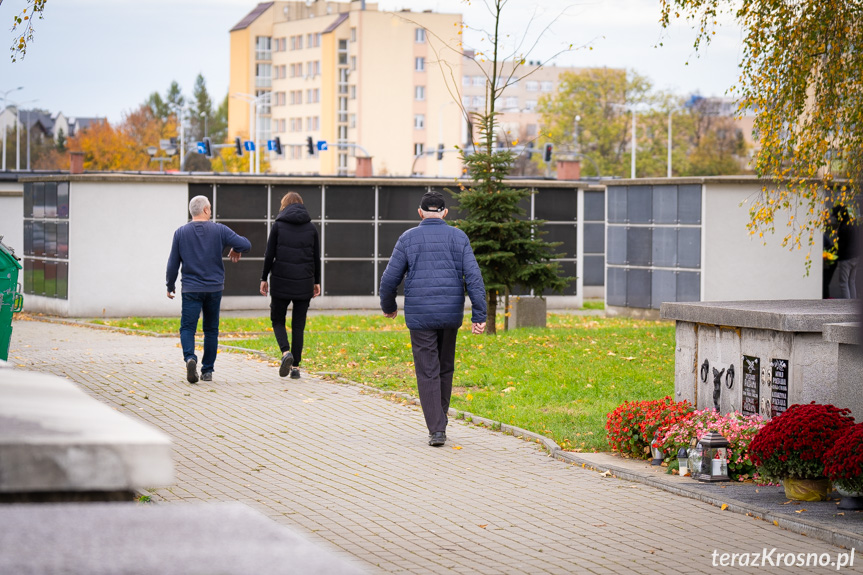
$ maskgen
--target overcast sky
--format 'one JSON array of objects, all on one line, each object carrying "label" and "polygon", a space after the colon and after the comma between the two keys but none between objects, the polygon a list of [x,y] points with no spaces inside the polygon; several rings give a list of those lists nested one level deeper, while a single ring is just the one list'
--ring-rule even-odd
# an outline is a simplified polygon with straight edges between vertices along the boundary
[{"label": "overcast sky", "polygon": [[[12,64],[10,55],[12,17],[24,6],[24,0],[3,0],[0,13],[0,93],[22,85],[25,89],[9,94],[9,99],[21,102],[23,108],[38,107],[70,116],[100,116],[114,122],[143,102],[152,91],[163,93],[174,79],[189,97],[197,74],[201,72],[215,101],[227,94],[229,73],[229,30],[257,4],[250,0],[58,0],[47,3],[44,20],[36,20],[36,37],[24,59]],[[572,51],[557,58],[558,65],[619,67],[632,69],[652,79],[655,87],[684,95],[696,92],[706,96],[724,94],[737,78],[741,46],[741,32],[730,23],[722,27],[707,50],[699,56],[692,53],[693,31],[682,22],[663,32],[659,26],[659,0],[510,0],[501,25],[512,38],[524,36],[525,23],[535,14],[535,22],[528,33],[530,40],[557,18],[541,36],[531,58],[544,60],[569,45],[594,47]],[[462,13],[468,26],[489,29],[490,19],[483,0],[381,0],[378,7],[383,10],[412,9]],[[466,45],[479,44],[478,35],[468,34]]]}]

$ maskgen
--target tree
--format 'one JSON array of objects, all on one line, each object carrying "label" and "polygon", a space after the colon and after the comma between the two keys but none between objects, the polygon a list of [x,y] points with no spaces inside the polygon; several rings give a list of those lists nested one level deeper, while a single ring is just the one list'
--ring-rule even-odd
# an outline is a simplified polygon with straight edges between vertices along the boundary
[{"label": "tree", "polygon": [[[33,18],[43,19],[45,5],[47,0],[27,0],[25,6],[20,13],[13,17],[13,24],[11,28],[13,35],[13,41],[10,49],[11,53],[11,58],[13,62],[17,61],[19,58],[23,59],[26,55],[28,44],[34,41],[35,30],[33,26]],[[2,5],[2,0],[0,0],[0,5]]]},{"label": "tree", "polygon": [[756,174],[773,180],[751,204],[749,228],[751,233],[775,232],[774,221],[779,210],[792,212],[783,244],[800,250],[805,242],[811,248],[829,222],[831,204],[852,207],[860,191],[863,156],[863,106],[860,99],[863,92],[863,8],[858,0],[749,0],[741,4],[730,0],[661,0],[661,25],[666,29],[674,18],[686,18],[698,30],[694,44],[696,51],[709,43],[722,14],[732,14],[744,33],[740,82],[730,90],[738,96],[741,110],[747,108],[755,111],[755,130],[762,144],[755,161]]},{"label": "tree", "polygon": [[716,101],[697,97],[686,103],[682,99],[663,92],[655,92],[649,79],[634,72],[617,69],[595,68],[562,73],[558,93],[541,99],[538,105],[544,137],[539,143],[549,142],[589,161],[583,162],[582,171],[585,175],[630,177],[631,171],[631,110],[637,110],[637,136],[636,175],[642,177],[666,176],[667,172],[667,125],[669,114],[676,109],[672,142],[674,176],[741,174],[741,159],[745,151],[741,134],[733,124],[733,118],[722,113]]},{"label": "tree", "polygon": [[[498,32],[503,10],[509,0],[488,0],[486,5],[494,20],[494,31],[484,33],[491,47],[490,52],[475,52],[470,56],[477,62],[489,61],[491,67],[477,66],[486,77],[485,111],[480,114],[468,114],[462,106],[462,113],[479,128],[480,137],[471,150],[461,150],[461,156],[471,181],[469,187],[459,183],[459,192],[448,191],[455,196],[459,208],[467,212],[466,218],[453,223],[468,234],[485,282],[489,321],[487,325],[489,335],[496,334],[495,319],[499,296],[503,296],[506,306],[512,289],[518,285],[540,294],[546,289],[561,291],[574,279],[560,277],[560,268],[552,249],[557,246],[541,239],[541,221],[520,219],[524,214],[518,207],[519,200],[530,196],[530,190],[509,188],[504,181],[512,168],[515,154],[508,149],[497,149],[498,117],[497,102],[508,87],[530,75],[535,69],[523,74],[520,70],[527,59],[518,46],[509,59],[500,54],[502,47]],[[448,77],[448,88],[457,93],[459,84],[454,77]],[[453,97],[460,106],[461,98]]]},{"label": "tree", "polygon": [[228,111],[228,107],[229,99],[227,93],[210,121],[209,132],[211,139],[215,142],[221,142],[223,143],[227,141]]},{"label": "tree", "polygon": [[210,135],[210,129],[213,125],[214,115],[212,101],[208,93],[204,77],[198,73],[193,90],[193,99],[189,106],[190,134],[193,141],[200,141],[205,137]]}]

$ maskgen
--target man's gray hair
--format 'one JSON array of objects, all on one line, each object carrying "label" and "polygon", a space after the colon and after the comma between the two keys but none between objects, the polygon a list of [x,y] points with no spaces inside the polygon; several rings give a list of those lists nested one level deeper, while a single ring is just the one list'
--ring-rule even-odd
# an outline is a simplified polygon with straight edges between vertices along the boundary
[{"label": "man's gray hair", "polygon": [[428,211],[420,209],[424,218],[433,218],[444,219],[444,211]]},{"label": "man's gray hair", "polygon": [[210,206],[210,202],[206,196],[200,195],[192,198],[189,204],[189,211],[192,217],[195,217],[203,213],[205,207]]}]

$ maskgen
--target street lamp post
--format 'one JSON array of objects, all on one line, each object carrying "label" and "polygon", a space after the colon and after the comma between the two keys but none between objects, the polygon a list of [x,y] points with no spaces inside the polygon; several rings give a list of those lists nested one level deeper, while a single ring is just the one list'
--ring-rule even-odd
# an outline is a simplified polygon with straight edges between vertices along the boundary
[{"label": "street lamp post", "polygon": [[636,131],[636,117],[635,104],[629,104],[613,103],[613,102],[608,105],[621,108],[630,111],[632,115],[631,128],[631,137],[632,141],[631,146],[631,178],[636,179],[636,154],[637,150]]},{"label": "street lamp post", "polygon": [[667,156],[667,177],[670,178],[672,177],[672,116],[675,110],[670,110],[668,117],[668,133]]},{"label": "street lamp post", "polygon": [[[3,128],[2,141],[2,170],[5,171],[6,169],[6,146],[7,130],[7,126],[4,122]],[[4,112],[7,108],[7,97],[9,93],[24,89],[20,86],[3,92]]]},{"label": "street lamp post", "polygon": [[201,112],[200,115],[204,120],[204,137],[206,138],[208,135],[208,130],[207,126],[208,118],[207,112]]},{"label": "street lamp post", "polygon": [[264,92],[257,96],[245,93],[237,93],[231,94],[231,97],[242,99],[249,103],[250,107],[250,125],[249,134],[256,150],[250,151],[250,173],[259,173],[260,169],[260,153],[258,153],[258,146],[257,141],[259,136],[257,123],[258,113],[258,106],[269,102],[272,92]]}]

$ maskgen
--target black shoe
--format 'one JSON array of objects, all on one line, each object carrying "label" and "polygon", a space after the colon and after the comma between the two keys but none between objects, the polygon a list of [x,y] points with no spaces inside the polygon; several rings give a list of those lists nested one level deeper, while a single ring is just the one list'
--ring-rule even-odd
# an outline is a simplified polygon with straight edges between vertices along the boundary
[{"label": "black shoe", "polygon": [[296,367],[292,367],[290,375],[291,380],[292,379],[300,379],[300,372],[298,368]]},{"label": "black shoe", "polygon": [[190,359],[186,362],[187,374],[187,381],[193,384],[198,382],[197,364],[195,359]]},{"label": "black shoe", "polygon": [[445,432],[435,432],[431,434],[428,443],[430,446],[439,447],[444,445],[446,441],[446,437]]},{"label": "black shoe", "polygon": [[280,364],[279,373],[280,377],[285,377],[289,375],[293,361],[293,357],[290,352],[286,352],[283,356]]},{"label": "black shoe", "polygon": [[201,376],[201,380],[204,381],[212,381],[212,372],[202,372]]}]

